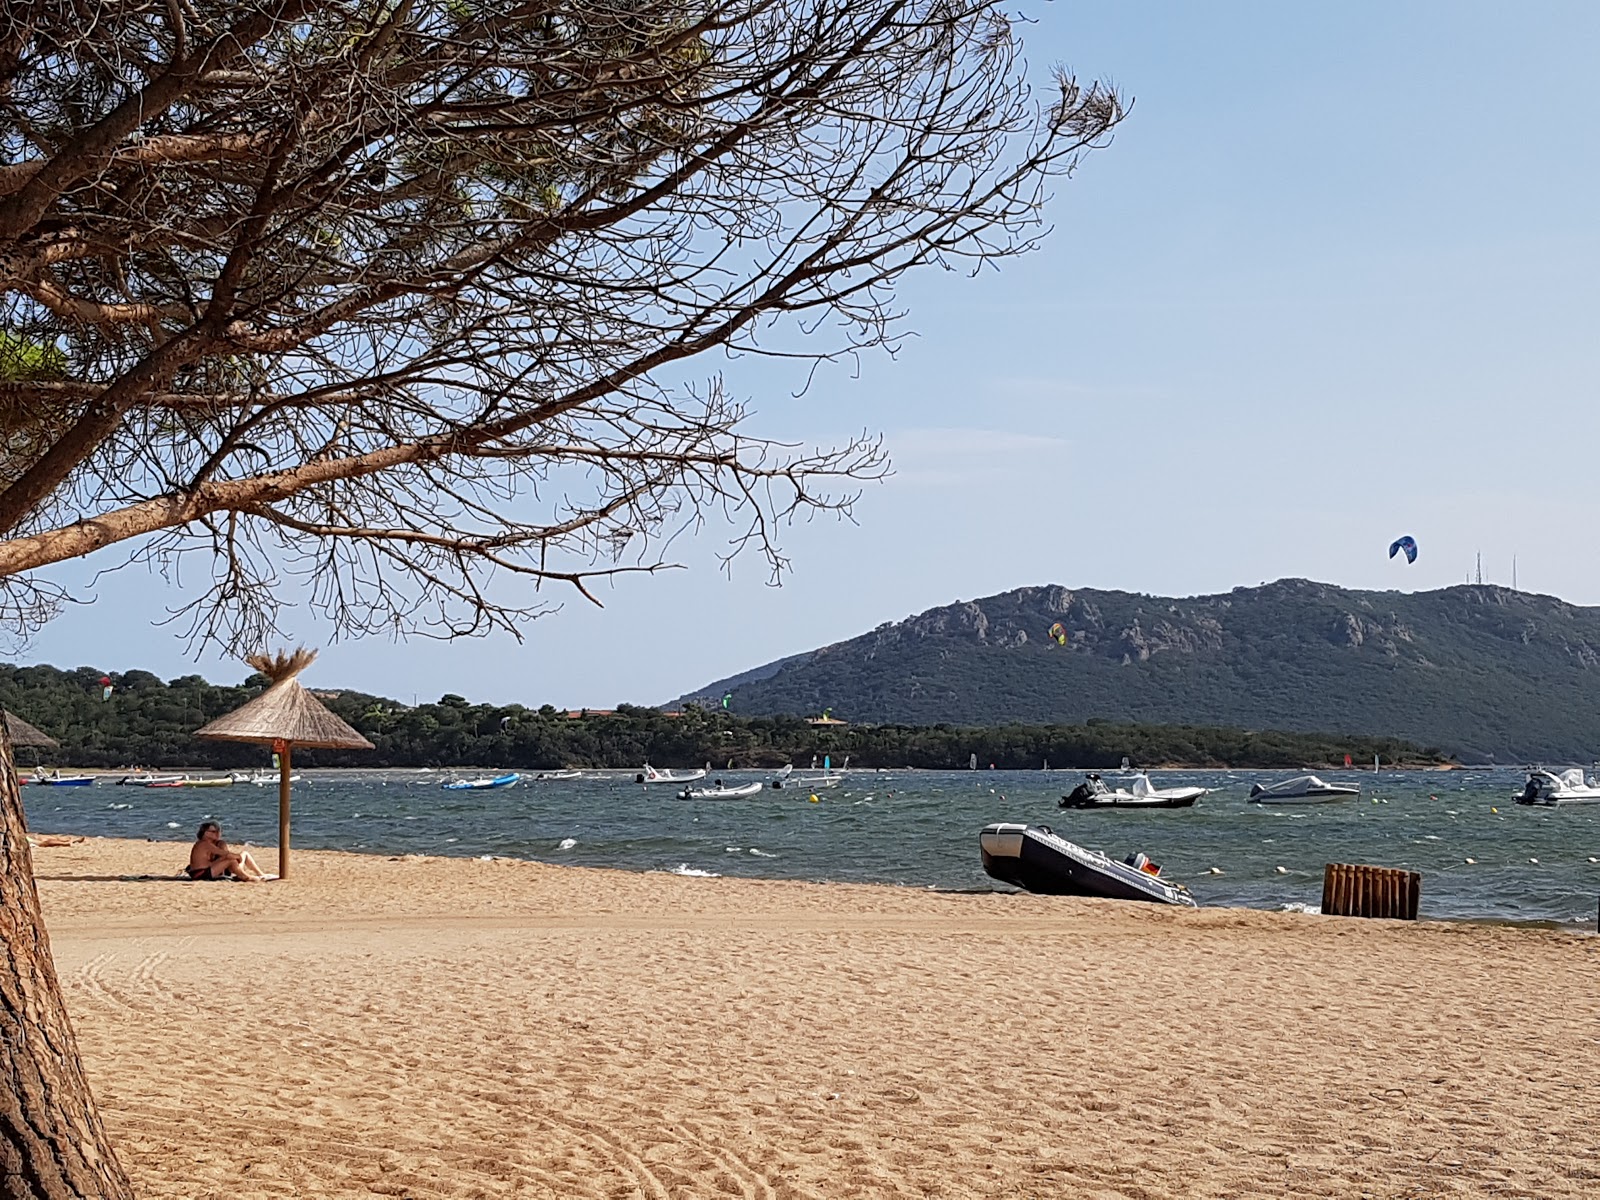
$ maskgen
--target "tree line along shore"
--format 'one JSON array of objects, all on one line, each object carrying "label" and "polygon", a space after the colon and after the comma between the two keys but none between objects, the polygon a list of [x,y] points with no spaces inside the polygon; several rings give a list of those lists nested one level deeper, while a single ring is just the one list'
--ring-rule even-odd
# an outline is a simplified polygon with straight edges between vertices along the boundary
[{"label": "tree line along shore", "polygon": [[[1373,763],[1412,768],[1451,765],[1447,755],[1400,739],[1200,726],[1135,724],[1095,719],[1076,725],[1003,723],[979,726],[819,723],[801,716],[750,716],[691,705],[677,712],[627,705],[604,711],[473,703],[456,694],[416,706],[352,690],[318,691],[317,696],[375,744],[372,751],[296,750],[296,766],[367,767],[497,766],[533,770],[569,767],[628,768],[642,764],[766,768],[828,756],[835,765],[948,769],[977,764],[998,769],[1110,769],[1125,759],[1139,767],[1254,768],[1322,768]],[[195,674],[164,681],[149,672],[2,665],[0,669],[0,706],[39,727],[61,743],[57,749],[23,751],[22,762],[97,767],[178,765],[216,768],[264,765],[265,748],[196,739],[193,731],[260,694],[268,681],[256,674],[237,685],[216,685]]]}]

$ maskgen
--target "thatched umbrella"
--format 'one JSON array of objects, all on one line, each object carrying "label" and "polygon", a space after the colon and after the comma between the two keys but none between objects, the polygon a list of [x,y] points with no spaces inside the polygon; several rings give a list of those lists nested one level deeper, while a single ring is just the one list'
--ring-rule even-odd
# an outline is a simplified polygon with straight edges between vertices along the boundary
[{"label": "thatched umbrella", "polygon": [[13,746],[29,746],[43,748],[56,748],[59,743],[31,724],[12,714],[8,711],[1,710],[9,737]]},{"label": "thatched umbrella", "polygon": [[291,747],[296,744],[309,747],[371,749],[373,744],[323,705],[300,685],[296,676],[315,659],[317,653],[300,648],[291,654],[251,655],[245,661],[272,681],[263,693],[234,712],[211,722],[196,732],[199,737],[270,744],[279,761],[279,878],[288,879],[290,854],[290,797]]}]

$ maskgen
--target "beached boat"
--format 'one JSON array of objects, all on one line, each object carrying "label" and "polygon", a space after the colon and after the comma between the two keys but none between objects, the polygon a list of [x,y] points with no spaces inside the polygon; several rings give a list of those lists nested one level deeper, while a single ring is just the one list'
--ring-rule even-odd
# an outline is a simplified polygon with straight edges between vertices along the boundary
[{"label": "beached boat", "polygon": [[443,782],[440,786],[445,790],[481,790],[507,787],[519,781],[521,777],[519,773],[511,772],[493,778],[485,777],[474,779],[456,779]]},{"label": "beached boat", "polygon": [[62,775],[57,771],[50,774],[37,774],[27,780],[31,784],[47,786],[74,787],[92,786],[97,778],[92,775]]},{"label": "beached boat", "polygon": [[1099,851],[1088,850],[1062,838],[1046,826],[998,822],[985,827],[979,836],[983,870],[992,877],[1032,892],[1055,895],[1074,895],[1159,903],[1178,906],[1198,907],[1184,886],[1160,878],[1160,868],[1139,852],[1118,863]]},{"label": "beached boat", "polygon": [[709,773],[709,769],[695,769],[680,771],[660,771],[646,763],[641,771],[636,774],[635,782],[642,784],[679,783],[684,784],[693,782],[706,777]]},{"label": "beached boat", "polygon": [[1140,808],[1191,808],[1209,789],[1196,786],[1186,786],[1164,789],[1155,788],[1147,776],[1141,773],[1133,775],[1126,789],[1108,787],[1098,774],[1090,773],[1073,791],[1060,799],[1059,807],[1077,809],[1121,807]]},{"label": "beached boat", "polygon": [[1515,797],[1516,803],[1524,805],[1557,806],[1588,804],[1600,804],[1600,781],[1593,779],[1586,780],[1582,768],[1572,768],[1558,773],[1541,769],[1531,769],[1522,792]]},{"label": "beached boat", "polygon": [[744,798],[760,794],[763,790],[763,786],[759,781],[731,787],[723,785],[719,780],[714,786],[698,788],[686,788],[677,794],[680,799],[731,799]]},{"label": "beached boat", "polygon": [[1263,804],[1311,804],[1328,802],[1357,797],[1362,793],[1359,786],[1326,783],[1314,775],[1304,775],[1269,785],[1253,784],[1248,797],[1249,802]]},{"label": "beached boat", "polygon": [[158,784],[177,786],[187,777],[180,773],[135,772],[123,776],[115,782],[120,786],[150,786]]}]

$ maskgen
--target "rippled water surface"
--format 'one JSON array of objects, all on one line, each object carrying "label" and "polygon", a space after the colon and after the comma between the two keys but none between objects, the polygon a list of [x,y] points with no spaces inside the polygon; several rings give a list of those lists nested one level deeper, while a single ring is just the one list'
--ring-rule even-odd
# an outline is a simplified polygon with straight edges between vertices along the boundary
[{"label": "rippled water surface", "polygon": [[[787,789],[733,801],[680,801],[668,785],[638,786],[631,772],[596,773],[578,780],[535,780],[492,791],[441,791],[442,771],[307,771],[294,788],[295,845],[386,854],[499,855],[586,866],[961,889],[992,886],[980,867],[977,834],[986,823],[1003,820],[1046,824],[1068,839],[1118,856],[1141,849],[1190,887],[1200,904],[1275,908],[1318,905],[1324,864],[1338,860],[1421,870],[1424,917],[1594,924],[1600,876],[1600,807],[1526,808],[1510,802],[1523,777],[1511,771],[1333,773],[1324,778],[1362,784],[1360,800],[1317,806],[1265,808],[1245,803],[1250,783],[1283,778],[1285,773],[1162,772],[1156,786],[1196,783],[1215,789],[1190,810],[1061,812],[1056,801],[1082,777],[1073,772],[854,772],[844,786],[815,794]],[[92,788],[25,788],[30,827],[40,831],[185,840],[202,819],[218,819],[231,839],[276,844],[276,789],[246,785],[204,790],[124,788],[104,781]],[[720,775],[729,785],[766,776],[734,770]]]}]

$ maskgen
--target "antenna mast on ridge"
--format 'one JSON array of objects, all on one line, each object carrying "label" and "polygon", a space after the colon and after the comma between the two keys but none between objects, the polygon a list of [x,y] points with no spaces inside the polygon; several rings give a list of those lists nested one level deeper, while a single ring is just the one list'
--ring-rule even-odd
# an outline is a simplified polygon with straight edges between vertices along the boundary
[{"label": "antenna mast on ridge", "polygon": [[1478,552],[1476,559],[1475,584],[1481,586],[1483,581],[1481,567],[1481,552]]}]

